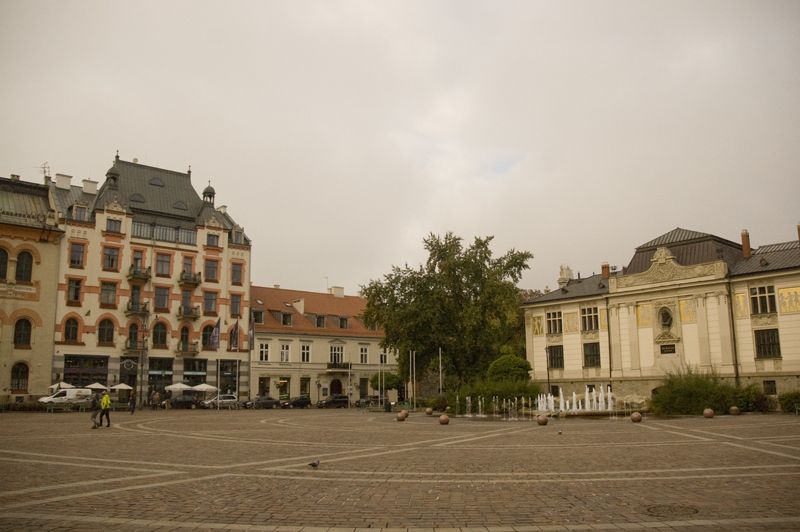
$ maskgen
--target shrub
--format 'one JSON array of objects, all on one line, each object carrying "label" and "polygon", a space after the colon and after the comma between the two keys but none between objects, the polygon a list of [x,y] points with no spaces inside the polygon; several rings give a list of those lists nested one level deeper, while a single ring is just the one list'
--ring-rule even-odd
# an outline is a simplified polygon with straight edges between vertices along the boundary
[{"label": "shrub", "polygon": [[733,404],[736,388],[723,382],[717,374],[713,372],[706,373],[698,372],[690,368],[685,370],[667,374],[663,384],[653,396],[651,403],[654,413],[659,414],[677,414],[700,415],[705,408],[711,408],[720,413],[727,412],[729,407]]},{"label": "shrub", "polygon": [[493,361],[488,368],[487,375],[488,380],[493,381],[521,380],[525,381],[529,380],[529,373],[531,370],[531,365],[526,359],[515,355],[503,355]]},{"label": "shrub", "polygon": [[446,397],[442,396],[438,396],[434,397],[431,397],[425,400],[424,403],[435,411],[444,412],[448,406],[448,402]]},{"label": "shrub", "polygon": [[731,405],[728,406],[738,406],[741,411],[766,412],[770,411],[770,404],[767,396],[754,383],[744,388],[735,389]]},{"label": "shrub", "polygon": [[799,406],[800,408],[800,391],[794,391],[781,394],[778,399],[781,407],[782,411],[794,413]]}]

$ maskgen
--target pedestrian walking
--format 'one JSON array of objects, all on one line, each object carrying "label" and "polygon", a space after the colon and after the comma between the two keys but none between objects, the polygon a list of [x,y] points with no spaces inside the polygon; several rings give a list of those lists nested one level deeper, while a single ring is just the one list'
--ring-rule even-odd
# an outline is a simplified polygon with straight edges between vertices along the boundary
[{"label": "pedestrian walking", "polygon": [[157,391],[153,390],[150,395],[150,405],[152,410],[156,410],[156,392]]},{"label": "pedestrian walking", "polygon": [[135,411],[136,405],[136,399],[134,391],[131,391],[128,403],[129,408],[131,415],[133,415]]},{"label": "pedestrian walking", "polygon": [[154,395],[154,408],[156,409],[161,407],[161,395],[157,390]]},{"label": "pedestrian walking", "polygon": [[100,399],[99,394],[95,393],[92,396],[90,406],[91,413],[92,429],[96,429],[99,425],[98,421],[98,417],[100,414]]},{"label": "pedestrian walking", "polygon": [[100,402],[100,407],[101,411],[99,419],[99,426],[102,426],[104,416],[107,422],[107,427],[110,427],[110,417],[111,399],[108,391],[104,390]]}]

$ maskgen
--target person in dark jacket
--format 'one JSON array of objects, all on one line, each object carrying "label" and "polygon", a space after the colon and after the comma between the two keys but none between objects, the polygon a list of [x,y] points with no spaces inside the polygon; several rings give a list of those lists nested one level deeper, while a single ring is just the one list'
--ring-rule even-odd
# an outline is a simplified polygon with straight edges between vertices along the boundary
[{"label": "person in dark jacket", "polygon": [[100,401],[99,394],[96,393],[92,395],[90,407],[91,413],[92,429],[96,429],[99,425],[98,421],[98,417],[100,414]]},{"label": "person in dark jacket", "polygon": [[135,411],[136,405],[136,398],[133,389],[130,393],[128,404],[131,415],[133,415]]}]

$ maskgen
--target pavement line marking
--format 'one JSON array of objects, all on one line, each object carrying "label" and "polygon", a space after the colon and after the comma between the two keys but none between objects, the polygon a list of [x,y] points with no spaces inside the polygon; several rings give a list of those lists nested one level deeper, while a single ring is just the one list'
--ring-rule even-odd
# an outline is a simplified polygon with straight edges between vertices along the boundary
[{"label": "pavement line marking", "polygon": [[[361,454],[350,456],[345,456],[328,460],[325,460],[325,463],[362,459],[368,457],[380,456],[406,452],[422,449],[422,447],[408,447],[401,449],[394,449],[365,454]],[[288,464],[284,466],[270,468],[266,468],[263,470],[284,470],[295,469],[299,467],[308,467],[308,463],[304,462],[300,464]]]},{"label": "pavement line marking", "polygon": [[118,482],[130,482],[130,481],[157,477],[178,474],[183,472],[163,472],[144,475],[117,477],[107,479],[91,480],[67,483],[34,488],[29,488],[7,491],[0,491],[0,496],[7,496],[41,492],[58,489],[87,486],[98,484]]},{"label": "pavement line marking", "polygon": [[[21,463],[33,463],[57,465],[80,467],[103,469],[115,469],[125,471],[134,471],[154,473],[162,472],[162,470],[117,466],[113,466],[96,464],[90,464],[74,462],[68,462],[56,460],[32,459],[5,457],[0,457],[0,461],[16,462]],[[82,458],[76,457],[76,461]]]},{"label": "pavement line marking", "polygon": [[653,430],[681,436],[686,438],[690,438],[708,442],[714,441],[712,439],[683,432],[679,432],[671,430],[666,430],[661,427],[664,426],[674,428],[681,428],[665,424],[656,422],[652,422],[647,424],[637,424],[641,427],[649,430]]},{"label": "pavement line marking", "polygon": [[740,444],[732,442],[719,442],[719,443],[730,446],[763,453],[790,459],[795,460],[800,460],[800,455],[795,455],[773,451],[756,447]]},{"label": "pavement line marking", "polygon": [[757,442],[765,445],[769,445],[773,446],[792,450],[800,452],[800,447],[796,446],[788,445],[784,445],[770,441],[760,440]]}]

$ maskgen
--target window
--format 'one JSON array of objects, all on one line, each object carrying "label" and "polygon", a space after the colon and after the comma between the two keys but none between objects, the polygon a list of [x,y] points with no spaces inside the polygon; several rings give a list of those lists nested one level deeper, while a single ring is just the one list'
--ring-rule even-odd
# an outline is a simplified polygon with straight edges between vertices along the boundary
[{"label": "window", "polygon": [[170,277],[171,256],[166,254],[156,253],[156,274],[159,276],[163,276]]},{"label": "window", "polygon": [[119,259],[119,249],[115,248],[105,247],[103,250],[103,270],[112,271],[118,271]]},{"label": "window", "polygon": [[292,324],[292,315],[288,313],[283,313],[281,319],[282,325],[287,326],[291,326]]},{"label": "window", "polygon": [[368,346],[360,346],[360,363],[363,364],[368,364]]},{"label": "window", "polygon": [[261,310],[254,310],[252,314],[254,322],[257,324],[263,324],[264,322],[264,312]]},{"label": "window", "polygon": [[775,380],[763,380],[763,386],[764,394],[769,395],[777,395],[777,388]]},{"label": "window", "polygon": [[231,263],[231,280],[232,284],[237,285],[242,285],[242,263]]},{"label": "window", "polygon": [[153,328],[153,338],[152,336],[153,347],[158,348],[167,348],[167,330],[166,326],[162,323],[157,323]]},{"label": "window", "polygon": [[587,343],[583,344],[584,358],[584,367],[588,368],[593,367],[599,368],[601,366],[600,357],[600,345],[598,341],[594,343]]},{"label": "window", "polygon": [[774,290],[774,286],[764,286],[758,287],[750,288],[751,312],[753,314],[768,314],[776,312],[776,303]]},{"label": "window", "polygon": [[18,362],[12,367],[11,374],[11,383],[10,385],[11,393],[27,393],[29,369],[26,363]]},{"label": "window", "polygon": [[86,221],[88,217],[87,215],[88,213],[86,206],[81,206],[75,205],[73,208],[73,219],[79,221]]},{"label": "window", "polygon": [[69,342],[77,342],[78,338],[78,323],[76,319],[72,318],[66,320],[64,330],[64,341]]},{"label": "window", "polygon": [[230,309],[232,317],[239,317],[241,314],[241,295],[237,294],[232,294],[230,301]]},{"label": "window", "polygon": [[339,345],[330,345],[330,362],[336,364],[341,364],[343,361],[343,346]]},{"label": "window", "polygon": [[239,347],[239,329],[235,326],[232,330],[231,328],[229,335],[228,350],[234,350],[238,351]]},{"label": "window", "polygon": [[106,231],[114,233],[122,233],[121,227],[122,225],[122,220],[109,218],[106,224]]},{"label": "window", "polygon": [[310,344],[302,344],[301,347],[301,362],[307,363],[310,362],[311,346]]},{"label": "window", "polygon": [[781,358],[779,336],[778,329],[754,330],[755,338],[756,358]]},{"label": "window", "polygon": [[169,288],[163,287],[155,287],[154,297],[155,301],[155,311],[165,312],[168,311],[169,303]]},{"label": "window", "polygon": [[132,263],[135,271],[140,271],[144,269],[144,252],[141,250],[134,250],[132,257]]},{"label": "window", "polygon": [[280,357],[280,361],[283,362],[289,362],[290,345],[288,344],[281,344]]},{"label": "window", "polygon": [[80,304],[81,296],[81,280],[77,279],[69,279],[68,283],[67,296],[68,303],[75,304]]},{"label": "window", "polygon": [[191,311],[191,300],[192,290],[182,290],[181,295],[181,307],[185,314],[189,314]]},{"label": "window", "polygon": [[325,316],[323,315],[318,315],[316,318],[316,326],[319,328],[324,328],[325,326]]},{"label": "window", "polygon": [[547,348],[548,354],[548,363],[550,369],[564,369],[564,363],[563,346],[559,345],[554,345]]},{"label": "window", "polygon": [[20,319],[15,323],[14,332],[14,344],[15,348],[30,348],[32,327],[31,322],[27,319]]},{"label": "window", "polygon": [[585,332],[588,331],[595,331],[599,330],[599,315],[597,307],[590,307],[588,308],[582,308],[580,312],[581,312],[581,330]]},{"label": "window", "polygon": [[100,298],[100,302],[101,306],[107,307],[112,306],[116,306],[116,283],[110,282],[101,282]]},{"label": "window", "polygon": [[182,352],[188,352],[190,347],[189,342],[189,327],[182,327],[180,333],[180,343],[179,350]]},{"label": "window", "polygon": [[186,274],[192,274],[193,272],[193,258],[191,257],[183,257],[183,261],[182,272]]},{"label": "window", "polygon": [[379,360],[380,364],[387,364],[388,360],[388,355],[386,351],[382,349],[379,356]]},{"label": "window", "polygon": [[84,264],[85,248],[85,244],[72,242],[70,245],[70,267],[75,268],[83,268]]},{"label": "window", "polygon": [[32,278],[32,267],[33,261],[31,253],[24,251],[17,256],[16,274],[15,278],[17,282],[30,282]]},{"label": "window", "polygon": [[243,235],[242,231],[234,230],[232,233],[232,239],[234,244],[242,244],[244,241]]},{"label": "window", "polygon": [[216,315],[217,301],[217,294],[214,292],[203,292],[203,309],[205,314]]},{"label": "window", "polygon": [[216,348],[214,338],[214,327],[210,325],[207,326],[202,329],[202,348],[208,350],[212,350]]},{"label": "window", "polygon": [[7,275],[8,256],[8,252],[4,249],[0,247],[0,280],[5,280]]},{"label": "window", "polygon": [[214,260],[206,260],[205,265],[204,276],[206,281],[214,282],[218,281],[218,261]]},{"label": "window", "polygon": [[343,329],[347,329],[348,327],[348,319],[345,317],[340,317],[339,320],[339,328]]},{"label": "window", "polygon": [[217,234],[209,233],[207,236],[207,246],[212,247],[219,247],[219,235]]},{"label": "window", "polygon": [[547,334],[562,334],[562,311],[556,311],[554,312],[547,312],[546,314]]},{"label": "window", "polygon": [[261,343],[259,347],[259,360],[263,362],[269,362],[269,344],[263,343]]},{"label": "window", "polygon": [[98,342],[102,344],[112,344],[114,340],[114,325],[112,321],[108,319],[105,319],[100,322],[98,329]]}]

